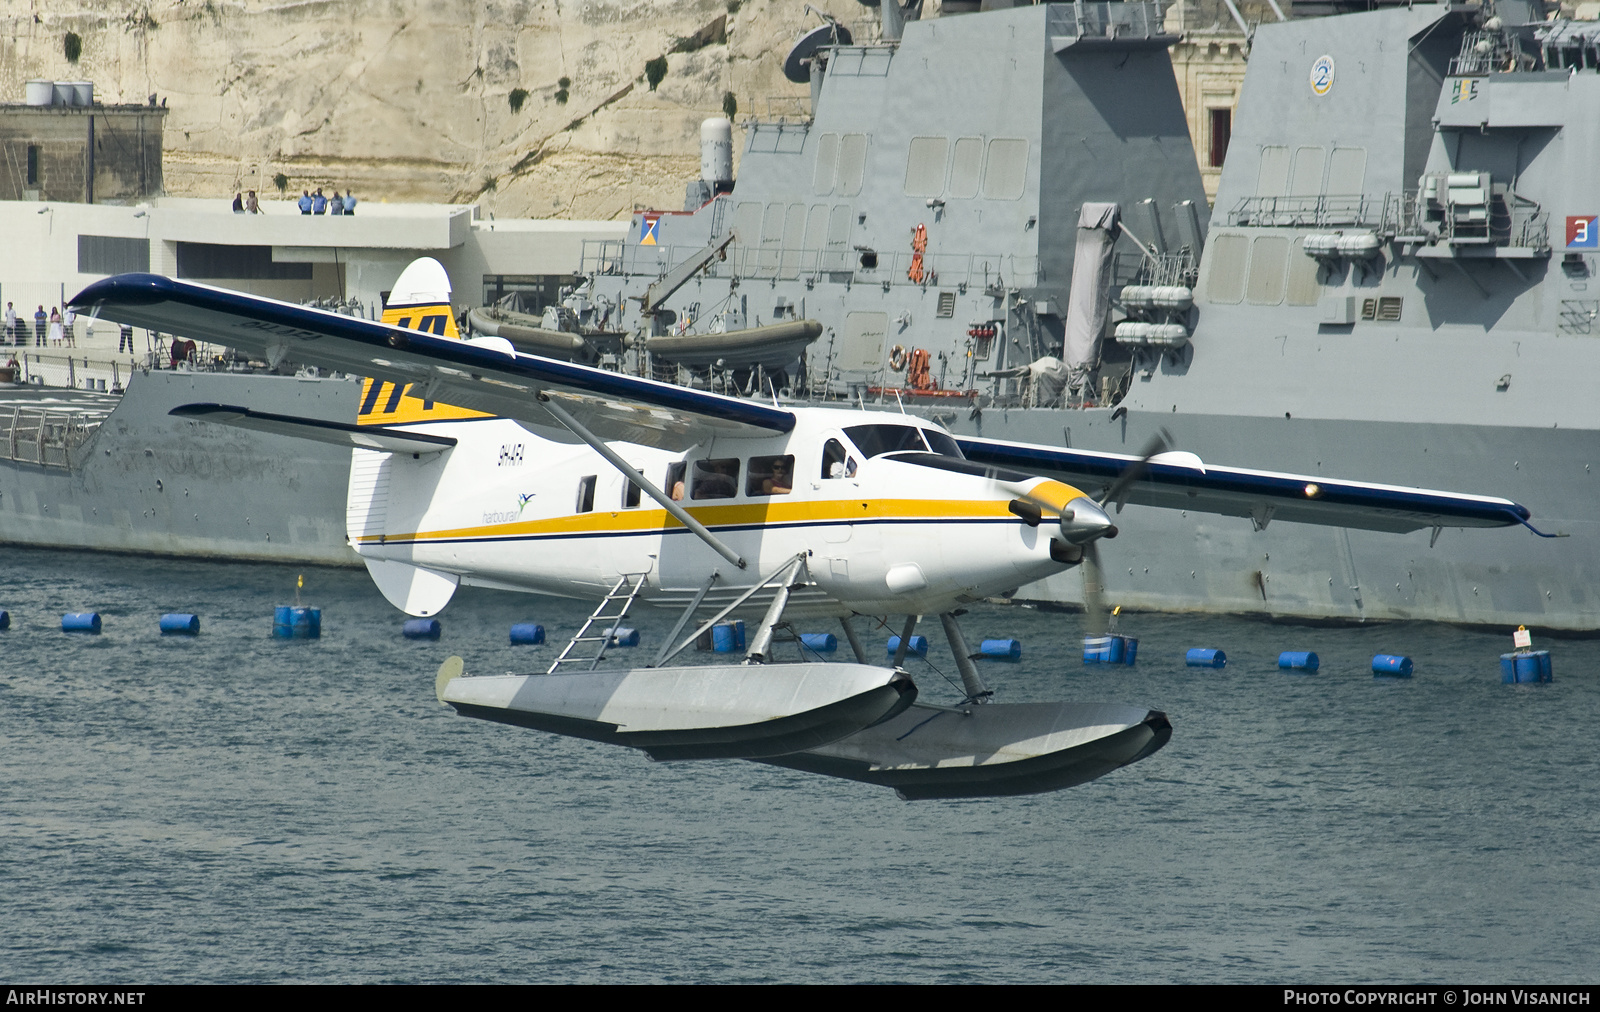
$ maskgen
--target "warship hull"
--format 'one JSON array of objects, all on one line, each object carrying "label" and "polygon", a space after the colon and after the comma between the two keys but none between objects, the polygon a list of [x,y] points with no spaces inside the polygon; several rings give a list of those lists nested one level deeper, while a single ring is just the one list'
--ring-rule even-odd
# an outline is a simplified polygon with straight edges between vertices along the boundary
[{"label": "warship hull", "polygon": [[[105,399],[76,396],[70,391],[19,391],[9,398],[18,437],[0,457],[0,543],[160,555],[358,566],[361,560],[346,544],[344,511],[350,452],[301,440],[271,436],[169,416],[172,407],[199,402],[249,403],[282,413],[336,421],[355,419],[361,385],[348,381],[259,375],[153,372],[134,374],[125,394],[103,418],[95,412]],[[31,440],[30,416],[43,409],[48,419],[86,417],[78,439],[47,445],[42,454]]]}]

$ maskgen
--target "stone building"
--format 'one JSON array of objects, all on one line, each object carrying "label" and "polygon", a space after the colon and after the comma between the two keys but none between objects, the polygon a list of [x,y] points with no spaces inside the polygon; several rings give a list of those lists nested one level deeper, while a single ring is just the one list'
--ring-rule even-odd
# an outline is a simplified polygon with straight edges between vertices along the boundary
[{"label": "stone building", "polygon": [[0,200],[68,201],[86,203],[127,203],[163,193],[162,132],[167,109],[150,105],[38,105],[0,103]]}]

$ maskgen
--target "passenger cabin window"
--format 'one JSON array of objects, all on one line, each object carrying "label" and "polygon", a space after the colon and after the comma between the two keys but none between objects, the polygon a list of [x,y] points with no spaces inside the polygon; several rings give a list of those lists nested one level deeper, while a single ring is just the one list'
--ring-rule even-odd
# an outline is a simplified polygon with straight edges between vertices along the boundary
[{"label": "passenger cabin window", "polygon": [[582,476],[578,482],[576,497],[576,512],[585,513],[593,510],[597,475]]},{"label": "passenger cabin window", "polygon": [[791,493],[793,485],[794,458],[791,454],[750,458],[746,483],[746,496],[767,496]]},{"label": "passenger cabin window", "polygon": [[641,487],[630,480],[625,480],[623,485],[622,502],[622,508],[635,508],[639,506],[641,501]]},{"label": "passenger cabin window", "polygon": [[738,487],[739,462],[737,458],[702,459],[694,462],[691,496],[696,500],[732,498],[736,496]]},{"label": "passenger cabin window", "polygon": [[830,438],[824,446],[821,473],[821,478],[828,479],[853,477],[856,469],[856,463],[839,440]]},{"label": "passenger cabin window", "polygon": [[664,486],[670,498],[675,501],[682,501],[685,497],[684,481],[686,468],[685,462],[676,462],[669,465],[666,474]]}]

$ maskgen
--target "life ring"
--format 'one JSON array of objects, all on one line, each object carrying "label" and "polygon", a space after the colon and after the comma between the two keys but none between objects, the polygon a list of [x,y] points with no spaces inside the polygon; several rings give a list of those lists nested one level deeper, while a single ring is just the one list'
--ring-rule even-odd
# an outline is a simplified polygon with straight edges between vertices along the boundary
[{"label": "life ring", "polygon": [[892,370],[899,372],[905,368],[906,360],[906,350],[902,345],[896,344],[891,348],[889,356],[889,363]]}]

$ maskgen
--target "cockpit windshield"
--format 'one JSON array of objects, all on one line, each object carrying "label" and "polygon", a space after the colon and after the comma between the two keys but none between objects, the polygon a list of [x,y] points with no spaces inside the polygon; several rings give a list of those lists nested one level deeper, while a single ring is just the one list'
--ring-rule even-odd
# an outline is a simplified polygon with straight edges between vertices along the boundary
[{"label": "cockpit windshield", "polygon": [[889,453],[905,451],[931,452],[960,458],[962,455],[954,440],[944,433],[901,424],[870,424],[847,427],[843,430],[853,443],[869,458]]}]

